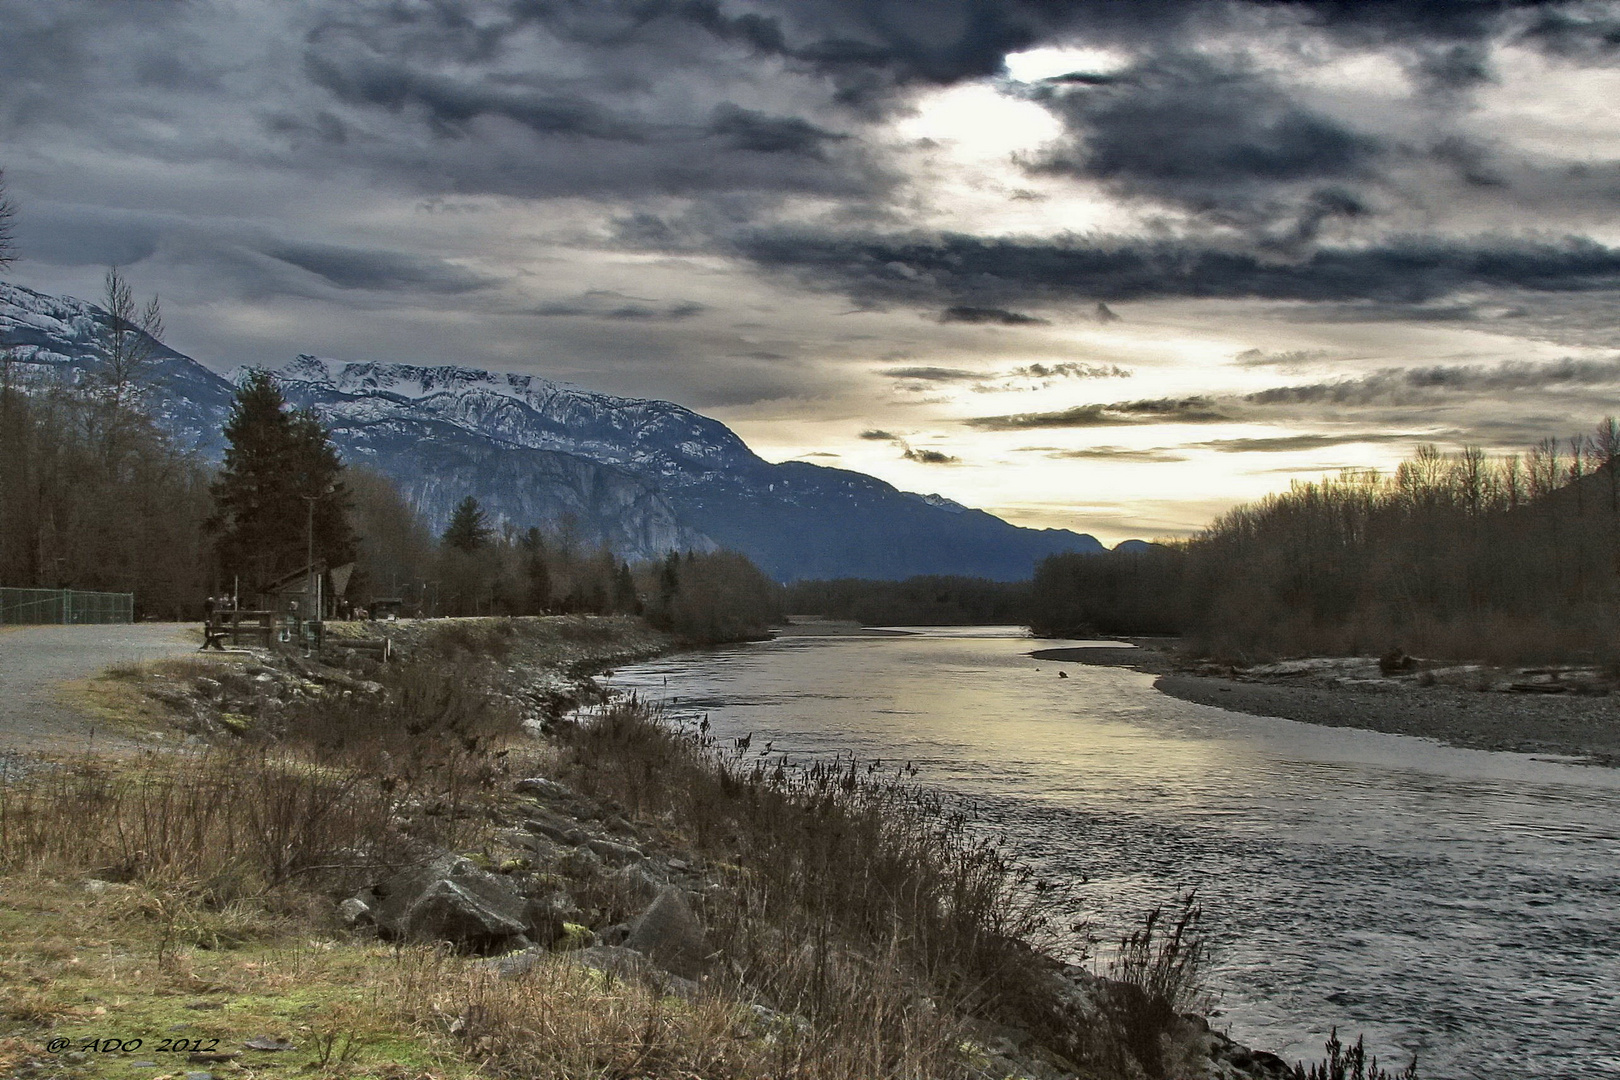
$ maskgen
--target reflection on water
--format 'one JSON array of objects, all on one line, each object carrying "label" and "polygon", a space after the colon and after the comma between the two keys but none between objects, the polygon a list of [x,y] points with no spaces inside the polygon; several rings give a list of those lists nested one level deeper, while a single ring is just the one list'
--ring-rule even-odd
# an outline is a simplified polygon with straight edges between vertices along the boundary
[{"label": "reflection on water", "polygon": [[620,670],[611,683],[669,703],[675,713],[706,713],[722,738],[750,733],[795,758],[838,752],[918,764],[921,780],[967,800],[1045,875],[1077,883],[1084,912],[1104,935],[1114,937],[1144,910],[1196,886],[1219,952],[1212,980],[1234,1037],[1294,1059],[1317,1057],[1330,1026],[1363,1033],[1388,1061],[1416,1052],[1426,1078],[1620,1075],[1620,1034],[1614,1021],[1620,979],[1620,772],[1447,747],[1422,740],[1235,714],[1162,696],[1137,672],[1031,659],[1032,641],[1003,630],[951,630],[888,638],[795,638],[667,659]]}]

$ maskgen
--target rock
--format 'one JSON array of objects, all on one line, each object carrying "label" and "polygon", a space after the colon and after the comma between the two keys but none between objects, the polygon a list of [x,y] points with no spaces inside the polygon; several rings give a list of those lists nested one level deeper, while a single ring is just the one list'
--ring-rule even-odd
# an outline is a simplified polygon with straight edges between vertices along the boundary
[{"label": "rock", "polygon": [[594,932],[582,924],[566,920],[563,925],[563,936],[559,943],[559,947],[566,950],[575,950],[587,948],[593,945],[596,939]]},{"label": "rock", "polygon": [[378,928],[387,937],[448,941],[461,947],[492,951],[509,947],[529,929],[525,899],[502,877],[481,871],[467,859],[444,856],[423,867],[403,871],[377,887],[378,902],[373,909]]},{"label": "rock", "polygon": [[630,932],[629,924],[620,923],[608,927],[600,932],[599,937],[604,944],[610,946],[622,946],[629,936]]},{"label": "rock", "polygon": [[603,839],[586,839],[586,846],[607,861],[619,863],[633,863],[641,861],[644,857],[642,852],[635,847]]},{"label": "rock", "polygon": [[568,915],[573,913],[571,902],[564,897],[551,897],[546,899],[532,898],[526,901],[524,907],[524,916],[528,932],[541,946],[550,947],[563,938]]},{"label": "rock", "polygon": [[538,859],[549,861],[558,856],[558,848],[549,838],[526,830],[512,829],[497,830],[495,835],[497,839],[513,848],[531,853]]},{"label": "rock", "polygon": [[573,799],[573,791],[561,784],[545,777],[532,777],[518,780],[513,786],[516,793],[536,795],[550,800],[563,801]]},{"label": "rock", "polygon": [[574,823],[554,815],[547,815],[526,819],[523,827],[532,833],[546,837],[558,843],[578,846],[586,842],[587,838],[583,831]]},{"label": "rock", "polygon": [[662,969],[641,952],[624,947],[597,945],[572,954],[569,959],[578,964],[622,979],[637,981],[651,986],[660,992],[691,1000],[698,996],[700,989],[698,984],[692,980],[675,975]]},{"label": "rock", "polygon": [[506,979],[522,977],[527,974],[537,965],[552,955],[549,950],[541,948],[533,948],[491,959],[487,964],[500,978]]},{"label": "rock", "polygon": [[666,883],[659,880],[646,870],[643,864],[632,864],[623,866],[608,876],[609,884],[627,898],[639,904],[645,904],[651,902]]},{"label": "rock", "polygon": [[375,919],[371,906],[365,901],[357,897],[351,897],[341,902],[339,906],[339,914],[346,926],[355,927],[374,923]]},{"label": "rock", "polygon": [[524,934],[526,927],[521,906],[514,911],[507,896],[491,897],[490,890],[477,887],[472,881],[447,879],[433,881],[411,902],[402,922],[403,936],[421,940],[440,940],[481,948],[499,947]]},{"label": "rock", "polygon": [[192,681],[198,695],[215,701],[223,695],[223,686],[221,682],[211,678],[199,676]]},{"label": "rock", "polygon": [[1386,676],[1414,670],[1416,666],[1416,660],[1397,647],[1379,658],[1378,665],[1380,672]]},{"label": "rock", "polygon": [[624,946],[645,954],[670,971],[682,976],[693,977],[701,973],[709,952],[702,927],[682,891],[672,886],[665,886],[651,904],[633,922]]},{"label": "rock", "polygon": [[265,1036],[260,1036],[246,1040],[243,1045],[249,1049],[268,1052],[280,1052],[293,1050],[297,1047],[288,1040]]}]

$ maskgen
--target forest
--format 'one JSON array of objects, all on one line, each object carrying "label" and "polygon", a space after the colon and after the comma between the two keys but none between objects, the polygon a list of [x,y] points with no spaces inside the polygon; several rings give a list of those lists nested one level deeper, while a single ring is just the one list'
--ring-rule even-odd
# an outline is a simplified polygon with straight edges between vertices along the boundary
[{"label": "forest", "polygon": [[1620,652],[1620,424],[1611,418],[1567,440],[1544,439],[1525,453],[1492,458],[1476,447],[1448,454],[1426,445],[1390,473],[1356,469],[1316,482],[1296,482],[1288,491],[1231,510],[1190,540],[1155,545],[1144,552],[1048,558],[1035,573],[1030,624],[1044,635],[1182,634],[1191,651],[1228,660],[1308,654],[1366,655],[1400,649],[1416,655],[1507,663],[1562,660],[1614,664]]},{"label": "forest", "polygon": [[879,581],[863,579],[806,580],[784,586],[784,605],[788,611],[871,625],[1020,625],[1029,622],[1029,582],[1002,582],[966,576],[920,576],[898,581]]}]

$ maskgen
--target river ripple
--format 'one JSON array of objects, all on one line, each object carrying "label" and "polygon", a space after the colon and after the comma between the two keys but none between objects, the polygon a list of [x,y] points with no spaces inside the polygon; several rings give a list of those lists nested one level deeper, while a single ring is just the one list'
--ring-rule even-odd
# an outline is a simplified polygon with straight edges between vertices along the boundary
[{"label": "river ripple", "polygon": [[628,666],[609,680],[689,716],[707,714],[722,738],[749,734],[798,760],[836,753],[917,763],[922,781],[964,800],[1043,874],[1076,885],[1084,913],[1104,938],[1115,938],[1147,908],[1196,886],[1217,952],[1209,980],[1219,997],[1219,1023],[1241,1041],[1297,1059],[1318,1058],[1329,1027],[1366,1034],[1370,1050],[1401,1066],[1414,1051],[1426,1078],[1620,1076],[1620,773],[1509,754],[1456,749],[1419,739],[1237,714],[1160,696],[1138,672],[1031,659],[1030,649],[1080,643],[1033,641],[1002,628],[931,630],[892,638],[791,638]]}]

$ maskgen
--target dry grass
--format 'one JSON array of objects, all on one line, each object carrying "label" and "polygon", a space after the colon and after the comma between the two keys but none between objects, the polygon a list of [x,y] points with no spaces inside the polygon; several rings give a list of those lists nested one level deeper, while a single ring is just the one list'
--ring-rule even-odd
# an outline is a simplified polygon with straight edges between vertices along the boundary
[{"label": "dry grass", "polygon": [[546,1080],[570,1080],[577,1077],[726,1080],[779,1075],[769,1065],[771,1049],[750,1012],[723,998],[709,997],[689,1002],[659,994],[639,984],[616,979],[578,965],[562,954],[539,964],[517,979],[502,979],[485,968],[442,953],[418,950],[406,954],[395,968],[392,990],[417,1026],[455,1029],[480,1067],[506,1075]]},{"label": "dry grass", "polygon": [[198,676],[218,677],[220,673],[240,666],[243,657],[233,655],[213,656],[199,655],[150,661],[128,661],[116,664],[94,677],[68,682],[59,687],[58,695],[66,703],[87,713],[112,731],[127,735],[169,735],[174,729],[174,714],[171,708],[154,699],[148,691],[187,684]]},{"label": "dry grass", "polygon": [[270,893],[302,875],[314,874],[323,879],[357,875],[394,857],[396,797],[361,775],[319,765],[292,754],[240,746],[195,753],[147,754],[127,765],[85,758],[60,767],[38,768],[18,777],[0,773],[0,872],[13,873],[25,868],[92,873],[110,880],[182,888],[207,903],[222,904]]},{"label": "dry grass", "polygon": [[[451,1073],[457,1068],[528,1077],[791,1077],[818,1080],[981,1077],[987,1059],[971,1041],[981,1022],[1015,1023],[1099,1075],[1156,1074],[1163,1063],[1106,1025],[1082,1032],[1050,998],[1049,966],[1028,944],[1048,935],[1041,894],[962,818],[899,778],[845,761],[796,770],[715,744],[701,731],[672,731],[634,702],[608,709],[552,746],[517,752],[506,742],[515,725],[488,657],[466,652],[506,633],[488,623],[385,673],[386,694],[330,693],[287,706],[278,720],[280,741],[108,761],[80,760],[0,777],[0,938],[27,945],[0,947],[1,1036],[105,1029],[109,1014],[164,1032],[185,996],[229,1002],[217,1017],[186,1019],[215,1037],[292,1033],[314,1073],[393,1076],[392,1068]],[[553,959],[518,980],[499,981],[475,960],[431,951],[327,942],[334,898],[429,849],[485,847],[496,819],[511,819],[513,760],[522,757],[522,775],[544,771],[706,857],[721,879],[698,905],[718,952],[697,1001],[681,1001]],[[599,875],[571,883],[579,903],[607,923],[633,915],[637,902]],[[1142,1015],[1179,1006],[1179,988],[1156,943],[1144,953]],[[109,681],[137,686],[148,672],[135,670]],[[112,883],[85,893],[86,875]]]},{"label": "dry grass", "polygon": [[678,821],[701,850],[732,868],[731,894],[703,912],[722,950],[732,994],[756,995],[774,1008],[804,1018],[824,1041],[814,1052],[819,1076],[968,1075],[972,1067],[961,1049],[969,1016],[1032,1028],[1053,1046],[1079,1053],[1084,1043],[1057,1021],[1044,963],[1029,942],[1051,938],[1043,899],[1024,873],[926,792],[849,760],[795,769],[715,746],[702,731],[672,731],[647,709],[631,701],[608,708],[568,736],[563,775],[583,791],[616,799],[641,817]]},{"label": "dry grass", "polygon": [[[292,918],[254,915],[248,939],[178,942],[169,937],[160,912],[174,896],[139,884],[89,890],[77,879],[30,872],[0,876],[0,1072],[9,1075],[29,1061],[70,1065],[76,1075],[117,1080],[179,1075],[200,1068],[172,1046],[217,1043],[216,1050],[242,1054],[229,1068],[246,1076],[267,1069],[311,1075],[402,1080],[427,1076],[450,1080],[477,1075],[459,1043],[438,1027],[413,1024],[401,1002],[389,993],[398,962],[392,950],[320,940]],[[50,1038],[66,1039],[71,1050],[91,1039],[143,1040],[138,1047],[91,1053],[79,1062],[44,1047]],[[244,1040],[265,1036],[289,1041],[295,1048],[281,1053],[245,1050]],[[156,1069],[137,1066],[142,1061],[158,1063]]]}]

